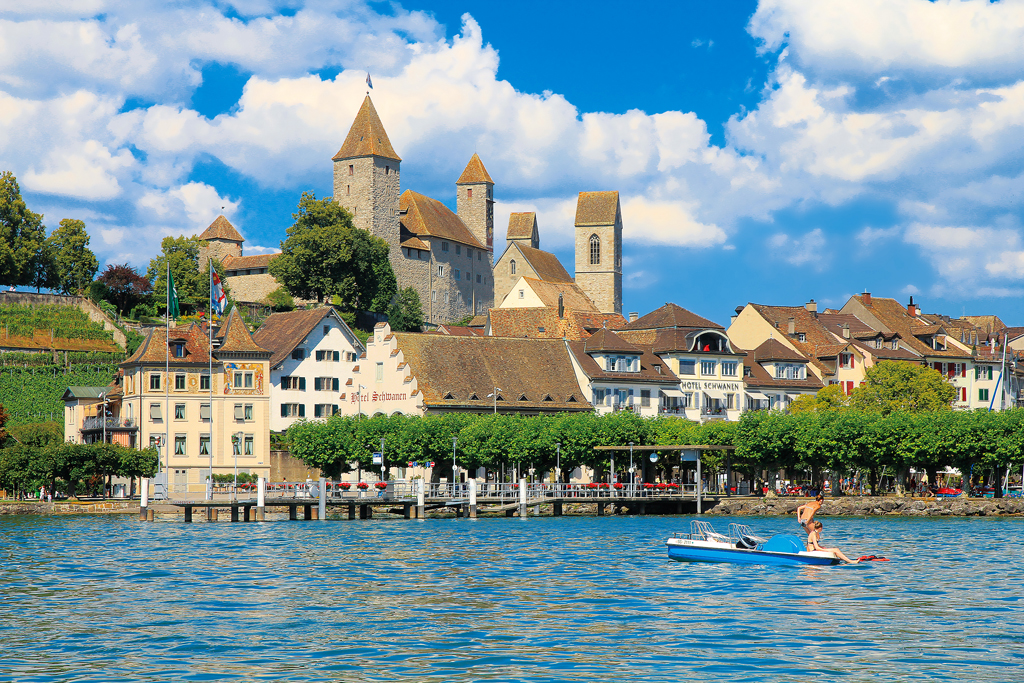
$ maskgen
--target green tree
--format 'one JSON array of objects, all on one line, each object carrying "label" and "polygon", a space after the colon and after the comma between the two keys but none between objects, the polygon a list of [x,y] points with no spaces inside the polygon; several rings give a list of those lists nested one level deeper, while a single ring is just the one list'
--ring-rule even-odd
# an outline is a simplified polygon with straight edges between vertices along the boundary
[{"label": "green tree", "polygon": [[19,442],[25,445],[31,446],[44,447],[61,443],[64,438],[63,424],[53,421],[42,422],[28,423],[11,427],[10,434]]},{"label": "green tree", "polygon": [[353,226],[351,215],[329,197],[317,199],[313,193],[304,192],[293,216],[295,222],[287,231],[287,238],[281,243],[282,253],[270,262],[270,272],[292,295],[321,302],[335,294],[340,298],[342,310],[365,310],[386,313],[398,288],[389,260],[389,247],[385,241]]},{"label": "green tree", "polygon": [[56,286],[63,294],[73,294],[88,286],[97,272],[99,266],[96,256],[88,247],[90,238],[86,231],[84,222],[76,219],[63,219],[45,243],[51,253],[56,273]]},{"label": "green tree", "polygon": [[957,390],[937,371],[922,365],[897,361],[881,361],[866,371],[864,383],[853,391],[851,402],[853,407],[870,412],[879,412],[886,416],[895,411],[912,412],[950,410]]},{"label": "green tree", "polygon": [[275,312],[285,312],[295,310],[295,303],[293,297],[289,294],[287,289],[283,287],[278,287],[267,295],[266,299]]},{"label": "green tree", "polygon": [[389,323],[393,331],[400,332],[417,332],[421,331],[423,319],[422,305],[417,291],[412,287],[407,287],[398,291],[397,295],[388,310]]},{"label": "green tree", "polygon": [[[131,311],[147,297],[153,289],[150,281],[138,273],[136,269],[126,263],[121,265],[109,264],[98,279],[93,285],[99,284],[106,288],[95,287],[98,296],[111,301],[122,315]],[[90,285],[90,295],[94,288]]]},{"label": "green tree", "polygon": [[802,412],[821,412],[845,410],[850,407],[850,397],[845,394],[839,384],[833,384],[822,388],[813,396],[804,394],[800,396],[790,404],[789,411],[793,414],[798,414]]},{"label": "green tree", "polygon": [[13,173],[6,171],[0,177],[0,285],[24,286],[32,284],[35,279],[37,264],[45,239],[45,229],[42,222],[43,216],[29,210],[21,196],[17,180]]},{"label": "green tree", "polygon": [[38,250],[32,257],[29,264],[30,278],[29,285],[36,288],[37,293],[43,289],[55,290],[59,288],[60,281],[56,258],[56,252],[48,240],[44,240],[40,245]]},{"label": "green tree", "polygon": [[200,271],[198,264],[200,243],[197,236],[165,237],[161,243],[161,254],[151,260],[145,277],[153,283],[152,301],[162,310],[166,308],[167,288],[167,265],[169,262],[180,303],[194,310],[204,310],[206,306],[204,287],[207,297],[209,291],[208,270]]}]

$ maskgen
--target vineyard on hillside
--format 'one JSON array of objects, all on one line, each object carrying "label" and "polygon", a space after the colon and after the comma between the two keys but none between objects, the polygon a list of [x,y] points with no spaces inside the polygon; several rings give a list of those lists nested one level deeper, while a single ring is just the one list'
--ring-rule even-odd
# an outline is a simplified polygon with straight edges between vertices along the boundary
[{"label": "vineyard on hillside", "polygon": [[6,337],[32,337],[37,330],[52,331],[54,337],[73,339],[87,339],[112,340],[111,334],[103,329],[101,325],[91,321],[85,313],[75,306],[55,305],[43,305],[37,306],[17,304],[0,304],[0,332]]},{"label": "vineyard on hillside", "polygon": [[63,394],[69,386],[106,386],[113,380],[118,368],[117,362],[72,365],[68,368],[55,365],[32,367],[15,367],[9,366],[0,368],[0,401],[11,416],[8,425],[15,425],[52,420],[63,425]]}]

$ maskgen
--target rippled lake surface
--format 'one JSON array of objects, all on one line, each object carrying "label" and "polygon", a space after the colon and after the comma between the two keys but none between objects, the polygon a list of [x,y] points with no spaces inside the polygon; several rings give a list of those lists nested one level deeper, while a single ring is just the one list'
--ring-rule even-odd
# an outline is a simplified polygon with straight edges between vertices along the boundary
[{"label": "rippled lake surface", "polygon": [[[375,520],[192,524],[170,521],[143,524],[130,517],[0,517],[0,680],[27,681],[483,681],[594,681],[631,680],[802,681],[815,677],[855,681],[916,680],[1012,681],[1024,673],[1024,519],[824,518],[828,541],[853,554],[883,554],[893,561],[834,568],[760,567],[677,563],[666,559],[664,539],[689,526],[690,517]],[[792,518],[710,519],[723,532],[731,520],[751,523],[761,534],[795,531]]]}]

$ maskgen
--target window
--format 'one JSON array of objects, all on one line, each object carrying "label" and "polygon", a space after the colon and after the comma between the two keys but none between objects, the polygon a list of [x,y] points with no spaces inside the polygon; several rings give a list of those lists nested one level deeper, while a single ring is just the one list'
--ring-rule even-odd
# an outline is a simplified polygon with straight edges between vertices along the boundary
[{"label": "window", "polygon": [[875,348],[878,349],[882,349],[883,347],[884,340],[880,337],[875,339]]},{"label": "window", "polygon": [[456,255],[461,255],[461,245],[457,244],[456,243],[456,247],[455,251]]},{"label": "window", "polygon": [[181,358],[185,357],[185,343],[181,342],[175,342],[174,344],[173,355],[177,358]]},{"label": "window", "polygon": [[353,362],[357,360],[357,354],[354,352],[346,352],[345,357],[346,357],[346,361],[351,362]]},{"label": "window", "polygon": [[211,388],[211,378],[209,374],[200,375],[200,390],[209,391]]},{"label": "window", "polygon": [[975,366],[975,380],[991,380],[993,377],[993,370],[992,366]]},{"label": "window", "polygon": [[436,295],[436,291],[432,291],[431,296],[431,301],[436,303],[437,299]]},{"label": "window", "polygon": [[476,283],[480,284],[481,282],[481,276],[482,275],[478,274],[476,276]]},{"label": "window", "polygon": [[979,401],[989,401],[989,389],[979,389]]},{"label": "window", "polygon": [[242,404],[234,404],[234,419],[240,421],[244,421],[244,408]]},{"label": "window", "polygon": [[389,165],[386,165],[385,168],[385,175],[389,175],[390,169]]},{"label": "window", "polygon": [[186,386],[186,378],[185,374],[176,374],[174,380],[174,387],[175,391],[180,391],[185,390]]},{"label": "window", "polygon": [[174,440],[174,454],[177,455],[182,455],[182,456],[186,454],[186,435],[180,434],[176,434]]},{"label": "window", "polygon": [[642,407],[649,407],[650,405],[651,394],[650,390],[641,390],[640,394]]},{"label": "window", "polygon": [[185,420],[186,418],[185,412],[186,410],[185,404],[181,403],[176,403],[174,406],[174,420]]},{"label": "window", "polygon": [[351,192],[350,189],[350,185],[346,185],[346,195],[350,196]]},{"label": "window", "polygon": [[852,353],[840,353],[839,356],[839,367],[843,368],[854,369],[854,357]]},{"label": "window", "polygon": [[200,405],[200,416],[201,420],[211,420],[212,414],[211,407],[209,403],[205,403]]},{"label": "window", "polygon": [[286,403],[281,405],[281,417],[304,417],[305,415],[304,404]]},{"label": "window", "polygon": [[445,291],[444,296],[444,302],[447,306],[450,302],[450,292]]},{"label": "window", "polygon": [[471,281],[472,279],[471,274],[468,272],[466,272],[466,276],[465,277],[466,281]]},{"label": "window", "polygon": [[199,455],[210,455],[210,434],[204,434],[199,436]]},{"label": "window", "polygon": [[149,448],[159,448],[158,442],[159,438],[158,436],[152,436],[152,434],[149,438]]},{"label": "window", "polygon": [[596,234],[592,234],[590,238],[590,264],[595,265],[600,264],[600,239]]},{"label": "window", "polygon": [[516,273],[516,263],[514,259],[512,259],[509,263],[509,271],[510,275],[515,275]]},{"label": "window", "polygon": [[441,251],[444,252],[448,252],[449,250],[449,243],[446,241],[442,241],[441,244]]},{"label": "window", "polygon": [[461,270],[457,268],[453,270],[453,273],[454,279],[459,280],[461,280]]},{"label": "window", "polygon": [[518,298],[520,299],[524,299],[524,291],[525,290],[521,289],[519,290],[518,291]]},{"label": "window", "polygon": [[711,376],[715,375],[716,365],[716,361],[701,360],[701,375],[707,376]]},{"label": "window", "polygon": [[892,342],[892,347],[890,347],[894,350],[896,350],[899,348],[898,344],[898,340],[895,340],[895,338]]},{"label": "window", "polygon": [[149,387],[151,391],[157,391],[161,389],[161,375],[158,373],[150,373],[149,380]]},{"label": "window", "polygon": [[379,383],[383,381],[383,362],[377,362],[375,370],[375,381]]},{"label": "window", "polygon": [[775,369],[775,378],[779,379],[781,378],[785,378],[785,366],[776,364]]},{"label": "window", "polygon": [[350,176],[354,175],[354,165],[350,164],[348,167],[348,175]]},{"label": "window", "polygon": [[797,334],[798,340],[800,342],[806,342],[806,334],[802,332]]},{"label": "window", "polygon": [[157,421],[162,420],[162,408],[161,404],[157,403],[150,403],[150,415],[152,420]]},{"label": "window", "polygon": [[477,254],[477,260],[480,261],[482,260],[482,253],[478,251]]},{"label": "window", "polygon": [[237,434],[233,434],[231,438],[232,442],[232,455],[240,455],[242,445]]},{"label": "window", "polygon": [[692,360],[679,360],[679,375],[696,375],[696,361]]},{"label": "window", "polygon": [[243,381],[243,373],[239,372],[235,372],[233,375],[233,383],[235,389],[241,388]]},{"label": "window", "polygon": [[730,410],[734,409],[734,400],[735,394],[729,393],[726,396],[726,409]]},{"label": "window", "polygon": [[470,199],[472,198],[473,194],[473,189],[471,188],[467,188],[467,198]]},{"label": "window", "polygon": [[603,404],[606,394],[606,390],[602,388],[595,388],[593,391],[594,400],[593,401],[594,405],[599,405]]},{"label": "window", "polygon": [[302,348],[296,348],[292,350],[291,357],[294,360],[303,360],[305,357],[305,350]]},{"label": "window", "polygon": [[323,334],[326,335],[330,333],[331,327],[330,325],[324,325],[322,329],[323,329]]},{"label": "window", "polygon": [[253,421],[253,404],[246,404],[244,407],[244,421]]},{"label": "window", "polygon": [[251,434],[245,434],[244,437],[244,455],[250,455],[250,456],[254,454],[254,436]]},{"label": "window", "polygon": [[967,388],[965,387],[960,387],[960,395],[959,399],[962,403],[967,401]]},{"label": "window", "polygon": [[444,266],[442,265],[438,265],[437,273],[438,277],[443,277],[444,275]]},{"label": "window", "polygon": [[737,373],[738,363],[734,361],[723,361],[721,365],[722,376],[736,376]]},{"label": "window", "polygon": [[314,407],[314,417],[320,418],[329,417],[338,413],[339,409],[338,405],[326,404],[316,404]]},{"label": "window", "polygon": [[468,247],[467,248],[467,257],[470,259],[472,259],[473,253],[472,249]]}]

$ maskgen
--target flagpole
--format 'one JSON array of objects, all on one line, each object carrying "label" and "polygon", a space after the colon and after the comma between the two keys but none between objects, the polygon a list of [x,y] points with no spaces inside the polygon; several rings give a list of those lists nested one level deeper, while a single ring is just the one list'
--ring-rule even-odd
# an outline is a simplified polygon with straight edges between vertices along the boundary
[{"label": "flagpole", "polygon": [[[169,436],[169,424],[170,420],[169,405],[169,385],[170,381],[169,370],[169,349],[170,291],[171,284],[170,279],[169,258],[169,254],[165,254],[165,260],[167,272],[167,276],[165,284],[166,294],[165,331],[165,376],[164,380],[165,388],[165,413],[164,422],[165,426],[164,453],[164,469],[166,473],[170,447]],[[167,493],[168,483],[165,476],[165,494]]]},{"label": "flagpole", "polygon": [[210,287],[208,327],[209,339],[209,381],[210,415],[210,425],[208,449],[209,461],[209,476],[208,499],[213,500],[213,481],[212,477],[213,471],[213,393],[212,370],[212,329],[213,325],[212,312],[213,290],[213,262],[211,257],[208,261]]}]

